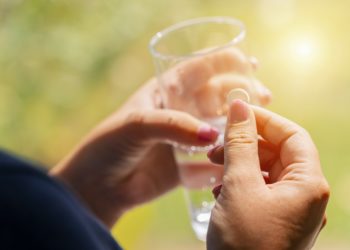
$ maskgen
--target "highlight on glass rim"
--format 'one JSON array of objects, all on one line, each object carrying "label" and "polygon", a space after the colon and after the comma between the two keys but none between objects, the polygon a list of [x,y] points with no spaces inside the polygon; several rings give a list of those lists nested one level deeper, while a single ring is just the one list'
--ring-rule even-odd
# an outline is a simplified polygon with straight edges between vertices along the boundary
[{"label": "highlight on glass rim", "polygon": [[347,10],[350,6],[348,1],[284,0],[224,1],[151,1],[129,0],[73,1],[13,0],[0,2],[0,142],[0,193],[1,249],[219,249],[327,249],[344,250],[350,248],[350,203],[347,194],[350,189],[350,151],[349,139],[350,72],[349,33],[344,26],[350,19]]}]

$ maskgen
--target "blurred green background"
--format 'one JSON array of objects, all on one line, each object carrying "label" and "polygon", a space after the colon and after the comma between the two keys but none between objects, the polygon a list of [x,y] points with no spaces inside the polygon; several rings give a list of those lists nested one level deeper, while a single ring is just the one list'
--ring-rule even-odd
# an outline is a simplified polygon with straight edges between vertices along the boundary
[{"label": "blurred green background", "polygon": [[[148,41],[154,33],[176,22],[191,18],[203,16],[223,15],[235,17],[245,22],[248,30],[247,45],[250,53],[258,57],[261,65],[257,75],[274,93],[274,101],[269,108],[299,123],[310,131],[319,149],[325,173],[331,185],[332,194],[328,209],[328,225],[322,233],[315,249],[350,249],[350,167],[350,43],[349,16],[350,1],[344,0],[294,0],[106,0],[0,0],[0,146],[26,156],[50,167],[60,159],[99,121],[113,111],[144,81],[153,75],[154,69],[147,49]],[[195,239],[191,230],[181,190],[179,189],[150,204],[131,211],[118,224],[112,232],[126,249],[205,249],[204,245]]]}]

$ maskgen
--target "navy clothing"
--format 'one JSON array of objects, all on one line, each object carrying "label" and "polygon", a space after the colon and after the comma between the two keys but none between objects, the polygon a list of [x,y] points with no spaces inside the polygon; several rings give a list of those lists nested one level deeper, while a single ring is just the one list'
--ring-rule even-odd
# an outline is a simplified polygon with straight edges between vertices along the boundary
[{"label": "navy clothing", "polygon": [[23,250],[30,249],[43,250],[41,249],[56,250],[119,250],[121,249],[111,236],[107,228],[85,208],[71,192],[59,182],[51,178],[47,174],[24,161],[13,157],[0,151],[0,249],[8,250],[17,249]]}]

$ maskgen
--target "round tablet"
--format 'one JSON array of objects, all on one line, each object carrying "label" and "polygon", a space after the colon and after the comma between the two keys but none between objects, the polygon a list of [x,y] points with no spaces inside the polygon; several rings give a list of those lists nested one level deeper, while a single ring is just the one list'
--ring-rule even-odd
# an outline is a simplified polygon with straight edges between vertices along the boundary
[{"label": "round tablet", "polygon": [[227,103],[229,104],[234,100],[239,99],[247,103],[251,102],[250,101],[250,98],[248,92],[243,89],[239,88],[235,88],[230,91],[227,96]]}]

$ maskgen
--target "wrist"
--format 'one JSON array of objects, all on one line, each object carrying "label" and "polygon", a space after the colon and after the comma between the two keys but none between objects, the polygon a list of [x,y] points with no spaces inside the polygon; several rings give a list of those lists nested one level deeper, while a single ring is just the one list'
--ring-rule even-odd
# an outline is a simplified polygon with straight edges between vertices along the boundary
[{"label": "wrist", "polygon": [[127,209],[126,204],[124,207],[123,199],[116,197],[112,197],[110,188],[99,178],[93,173],[92,173],[87,170],[79,171],[74,168],[64,164],[57,164],[49,173],[49,175],[58,180],[68,187],[73,194],[100,220],[109,228],[111,228]]}]

